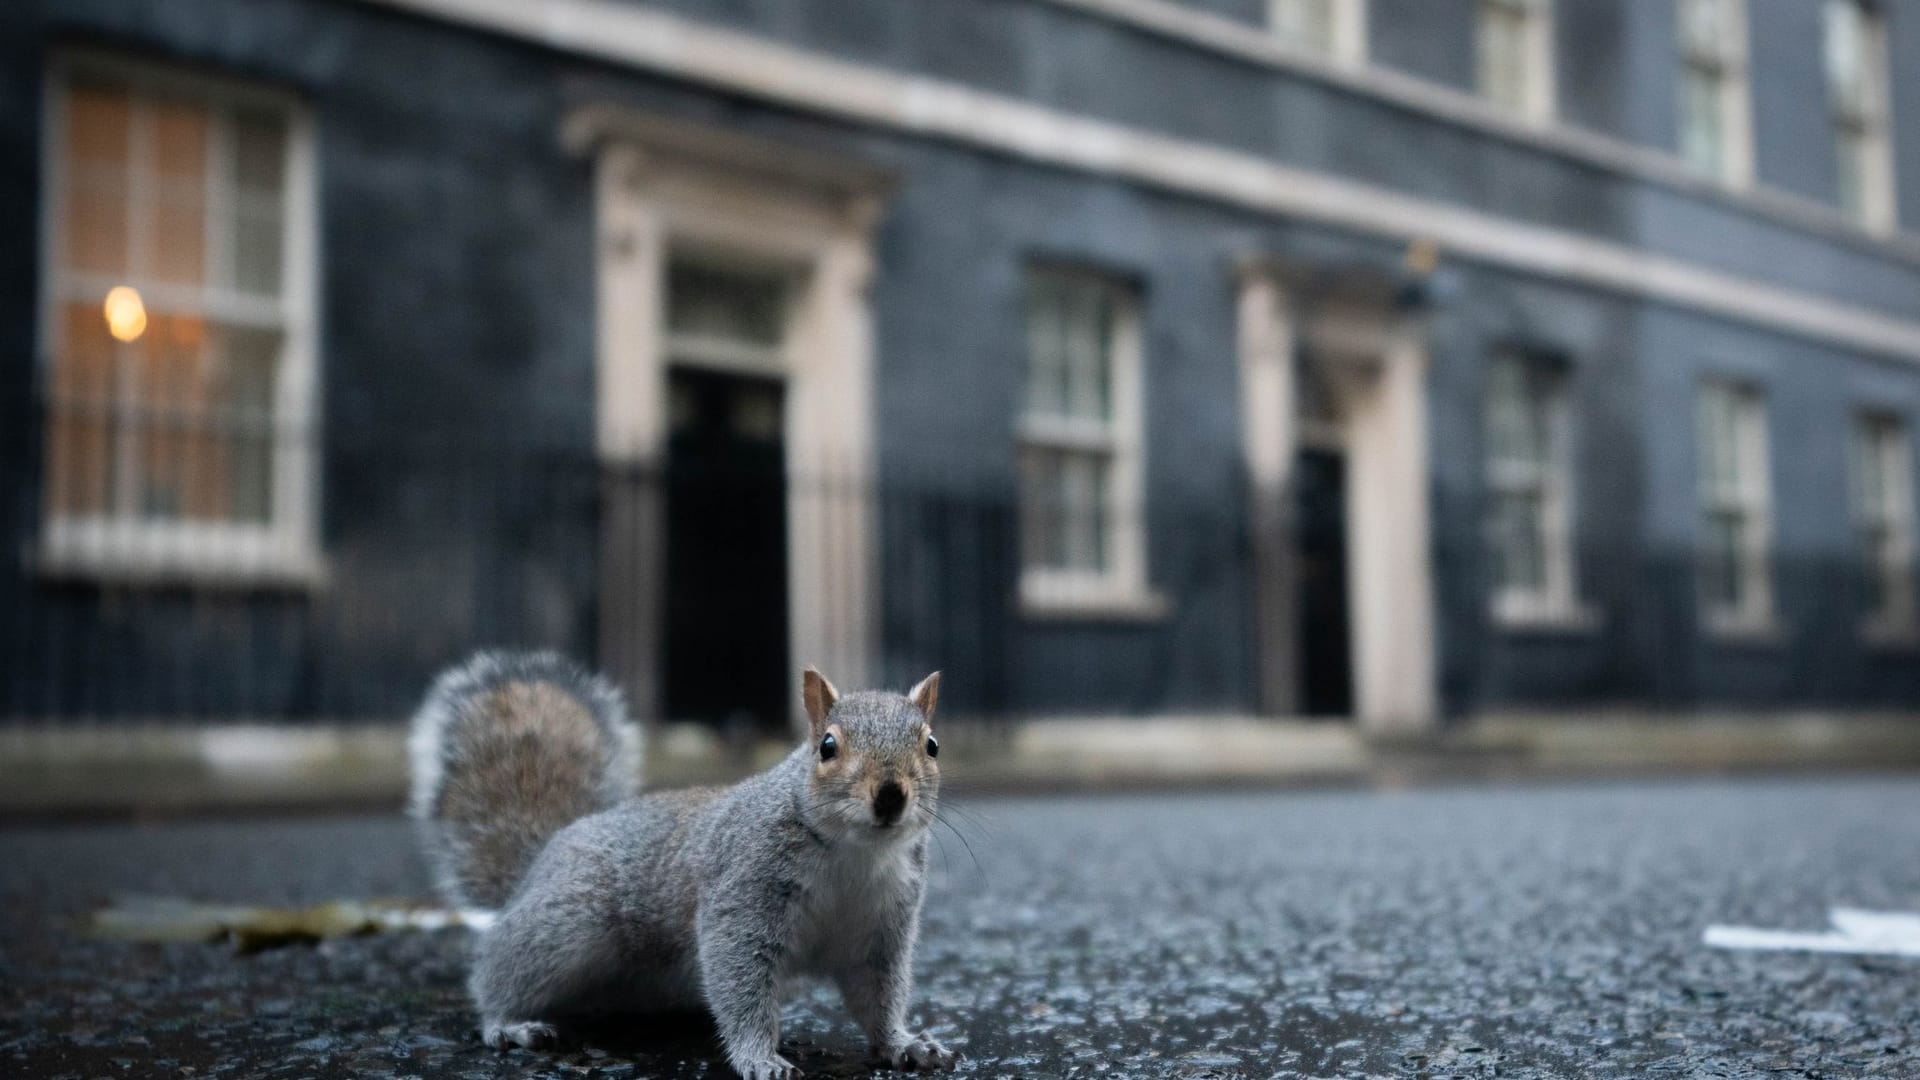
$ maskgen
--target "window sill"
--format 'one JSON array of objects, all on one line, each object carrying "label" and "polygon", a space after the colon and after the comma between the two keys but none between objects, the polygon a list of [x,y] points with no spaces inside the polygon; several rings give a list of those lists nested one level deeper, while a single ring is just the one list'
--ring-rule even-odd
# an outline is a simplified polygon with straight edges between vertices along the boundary
[{"label": "window sill", "polygon": [[1876,652],[1895,653],[1920,653],[1920,625],[1911,622],[1895,623],[1882,620],[1874,620],[1866,623],[1862,629],[1862,638],[1867,648]]},{"label": "window sill", "polygon": [[96,521],[62,521],[45,524],[40,546],[32,558],[32,569],[44,579],[144,586],[182,585],[199,587],[316,589],[325,582],[325,567],[319,553],[308,545],[292,543],[266,530],[216,525],[132,526]]},{"label": "window sill", "polygon": [[1785,643],[1786,628],[1769,615],[1711,614],[1706,617],[1704,625],[1708,635],[1713,640],[1722,644],[1762,647],[1778,646]]},{"label": "window sill", "polygon": [[1031,619],[1053,621],[1094,621],[1148,623],[1165,619],[1170,610],[1170,604],[1164,595],[1144,586],[1125,586],[1107,582],[1095,584],[1028,578],[1021,581],[1021,615]]},{"label": "window sill", "polygon": [[1584,635],[1598,632],[1602,626],[1602,617],[1596,609],[1584,604],[1504,604],[1496,602],[1492,610],[1492,621],[1500,630],[1515,634],[1534,635]]}]

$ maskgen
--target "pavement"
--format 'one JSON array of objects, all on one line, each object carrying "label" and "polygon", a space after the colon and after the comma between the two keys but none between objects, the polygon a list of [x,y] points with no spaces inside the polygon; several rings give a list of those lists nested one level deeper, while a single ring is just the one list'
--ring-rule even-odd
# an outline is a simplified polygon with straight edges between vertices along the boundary
[{"label": "pavement", "polygon": [[[1399,1078],[1920,1077],[1920,958],[1714,950],[1701,942],[1713,922],[1819,931],[1833,906],[1920,912],[1920,783],[1907,776],[1504,786],[1396,791],[966,797],[953,776],[948,804],[960,835],[943,832],[918,960],[917,1020],[967,1055],[961,1077]],[[245,955],[215,944],[138,945],[78,937],[71,921],[123,891],[259,904],[425,895],[428,882],[403,821],[383,816],[28,827],[0,830],[0,1076],[726,1078],[708,1024],[683,1019],[610,1025],[559,1053],[494,1053],[479,1045],[462,991],[466,930],[384,933]],[[811,990],[785,1011],[787,1052],[814,1076],[864,1076],[858,1037],[828,992]]]}]

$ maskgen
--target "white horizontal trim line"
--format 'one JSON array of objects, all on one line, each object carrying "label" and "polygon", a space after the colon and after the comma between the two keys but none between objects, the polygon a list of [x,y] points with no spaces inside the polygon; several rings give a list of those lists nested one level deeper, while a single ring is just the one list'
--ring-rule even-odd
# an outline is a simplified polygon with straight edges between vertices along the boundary
[{"label": "white horizontal trim line", "polygon": [[119,285],[130,285],[140,293],[144,308],[151,314],[203,316],[215,322],[279,330],[291,322],[288,303],[279,297],[253,294],[225,286],[169,283],[145,275],[125,274],[119,275],[63,270],[58,272],[54,290],[63,303],[97,305],[110,289]]},{"label": "white horizontal trim line", "polygon": [[283,527],[210,522],[56,517],[45,522],[36,564],[39,574],[54,578],[78,577],[142,583],[177,582],[208,585],[280,584],[309,588],[316,587],[324,581],[324,560],[302,537]]},{"label": "white horizontal trim line", "polygon": [[1661,301],[1874,353],[1920,362],[1920,323],[1558,229],[1526,223],[1341,178],[1280,165],[1263,157],[1078,116],[946,82],[844,61],[618,0],[362,0],[487,30],[846,120],[962,144],[1056,166],[1120,178],[1189,196],[1392,238],[1429,237],[1454,255]]}]

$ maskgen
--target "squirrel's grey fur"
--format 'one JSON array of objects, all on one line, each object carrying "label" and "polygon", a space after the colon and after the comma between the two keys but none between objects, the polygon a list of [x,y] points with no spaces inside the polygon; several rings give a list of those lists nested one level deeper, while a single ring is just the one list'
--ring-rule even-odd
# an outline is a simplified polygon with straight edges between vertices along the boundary
[{"label": "squirrel's grey fur", "polygon": [[[414,721],[412,809],[443,886],[454,903],[500,909],[477,943],[470,986],[489,1046],[546,1044],[569,1017],[704,1006],[713,1013],[731,1066],[749,1080],[785,1080],[799,1073],[778,1054],[779,1007],[785,985],[796,975],[831,977],[880,1060],[892,1066],[949,1066],[956,1055],[904,1026],[939,776],[929,743],[939,680],[936,672],[908,694],[865,692],[842,695],[810,668],[803,682],[811,736],[781,763],[734,786],[635,795],[640,740],[611,686],[550,654],[483,654],[440,677]],[[830,733],[836,748],[830,759],[820,749]]]}]

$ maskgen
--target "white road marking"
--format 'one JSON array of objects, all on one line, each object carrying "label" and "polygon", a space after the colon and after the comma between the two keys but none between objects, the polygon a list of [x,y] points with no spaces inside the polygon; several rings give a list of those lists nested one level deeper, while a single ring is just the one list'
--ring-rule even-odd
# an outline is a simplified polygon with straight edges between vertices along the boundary
[{"label": "white road marking", "polygon": [[481,932],[491,927],[497,916],[495,912],[479,909],[449,910],[445,909],[398,908],[377,910],[373,919],[384,929],[413,929],[431,931],[456,926],[464,926]]},{"label": "white road marking", "polygon": [[1835,908],[1830,911],[1831,932],[1801,932],[1712,924],[1704,932],[1703,943],[1710,947],[1746,950],[1796,951],[1920,957],[1920,914],[1869,911],[1850,908]]}]

